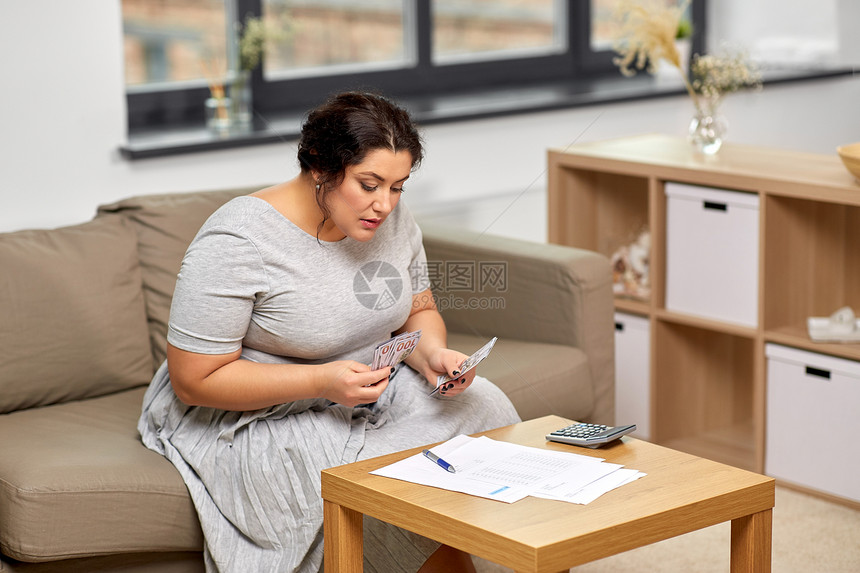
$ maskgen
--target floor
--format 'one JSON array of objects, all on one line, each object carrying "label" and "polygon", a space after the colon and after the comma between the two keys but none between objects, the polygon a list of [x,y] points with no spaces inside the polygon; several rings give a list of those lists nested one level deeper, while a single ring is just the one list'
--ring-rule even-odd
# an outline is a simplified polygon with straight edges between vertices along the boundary
[{"label": "floor", "polygon": [[[772,572],[777,573],[855,573],[860,571],[860,511],[810,495],[777,486],[773,519]],[[707,573],[725,573],[730,567],[730,523],[724,523],[577,567],[571,569],[571,573],[660,573],[664,572]],[[512,570],[490,562],[475,558],[478,573],[510,573]]]}]

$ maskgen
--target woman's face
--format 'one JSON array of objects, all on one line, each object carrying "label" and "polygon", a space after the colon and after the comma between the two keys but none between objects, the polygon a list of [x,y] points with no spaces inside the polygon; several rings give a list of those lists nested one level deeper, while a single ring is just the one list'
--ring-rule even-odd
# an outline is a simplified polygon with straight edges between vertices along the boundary
[{"label": "woman's face", "polygon": [[326,199],[330,213],[330,217],[320,234],[320,240],[336,241],[348,236],[356,240],[364,242],[372,238],[379,227],[398,203],[403,187],[411,172],[412,164],[412,155],[407,151],[395,152],[389,149],[381,148],[368,153],[361,163],[346,167],[342,183],[329,193]]}]

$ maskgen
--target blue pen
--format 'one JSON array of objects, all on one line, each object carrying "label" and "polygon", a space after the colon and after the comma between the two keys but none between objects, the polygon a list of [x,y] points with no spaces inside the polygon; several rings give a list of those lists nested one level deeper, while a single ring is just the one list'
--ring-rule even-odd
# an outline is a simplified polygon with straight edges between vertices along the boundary
[{"label": "blue pen", "polygon": [[445,461],[433,453],[428,449],[424,449],[422,452],[426,457],[447,471],[452,473],[456,473],[456,470],[453,465]]}]

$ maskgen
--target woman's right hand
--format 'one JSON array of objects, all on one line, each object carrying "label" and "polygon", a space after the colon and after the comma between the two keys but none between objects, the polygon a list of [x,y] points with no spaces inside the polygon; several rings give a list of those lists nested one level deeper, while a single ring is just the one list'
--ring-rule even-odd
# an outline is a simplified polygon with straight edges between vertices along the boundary
[{"label": "woman's right hand", "polygon": [[344,360],[324,364],[320,384],[321,389],[320,396],[336,403],[350,407],[354,407],[360,404],[368,404],[377,401],[388,385],[390,375],[395,370],[389,366],[376,370],[371,370],[369,366],[359,362],[348,360]]}]

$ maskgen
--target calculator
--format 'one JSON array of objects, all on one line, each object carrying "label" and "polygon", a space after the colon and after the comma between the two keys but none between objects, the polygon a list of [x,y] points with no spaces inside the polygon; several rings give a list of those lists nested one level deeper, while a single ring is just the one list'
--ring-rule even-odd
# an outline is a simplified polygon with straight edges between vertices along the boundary
[{"label": "calculator", "polygon": [[546,435],[547,440],[592,448],[596,448],[613,441],[624,435],[636,430],[636,425],[630,425],[610,427],[605,425],[584,423],[575,423],[554,431]]}]

